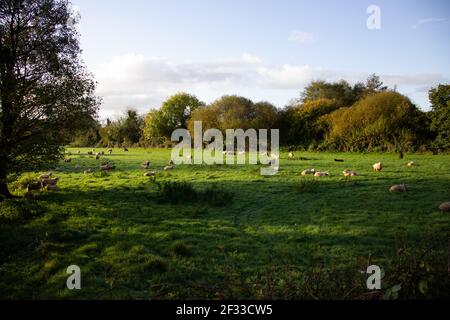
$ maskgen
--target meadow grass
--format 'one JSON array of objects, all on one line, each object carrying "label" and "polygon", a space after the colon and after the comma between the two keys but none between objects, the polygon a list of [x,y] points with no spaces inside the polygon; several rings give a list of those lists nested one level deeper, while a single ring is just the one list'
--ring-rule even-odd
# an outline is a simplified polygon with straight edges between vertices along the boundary
[{"label": "meadow grass", "polygon": [[[34,299],[194,299],[198,298],[221,299],[227,298],[338,299],[450,297],[450,288],[447,270],[450,214],[440,212],[437,205],[450,199],[450,156],[412,154],[399,161],[395,154],[326,153],[296,152],[294,161],[287,159],[287,153],[281,154],[280,171],[276,176],[260,176],[260,165],[181,165],[170,171],[163,171],[170,158],[170,149],[131,149],[128,153],[118,149],[106,157],[117,169],[107,173],[99,171],[100,161],[86,154],[88,149],[70,149],[72,163],[61,163],[53,175],[60,178],[60,192],[40,192],[34,200],[6,200],[0,204],[0,297]],[[370,293],[366,288],[366,275],[362,274],[369,264],[378,264],[384,269],[383,290]],[[66,287],[66,268],[73,263],[81,267],[83,289],[70,291]],[[309,168],[331,172],[329,178],[302,177],[299,172]],[[28,181],[30,175],[38,177],[41,172],[25,173],[21,183],[12,184],[17,194],[24,194],[23,181]],[[145,177],[140,166],[145,159],[152,162],[148,171],[157,171],[156,179]],[[410,189],[405,193],[389,193],[389,186],[404,182]],[[386,168],[380,173],[372,172],[371,165],[381,160]],[[342,172],[345,168],[358,172],[358,177],[344,178]],[[402,289],[393,295],[389,288],[402,284]],[[412,168],[407,168],[407,162],[412,160],[417,164]],[[182,201],[174,201],[174,195],[183,194]],[[344,163],[334,162],[334,158],[343,158]],[[170,190],[162,192],[161,184]],[[188,197],[193,194],[196,199],[192,202]],[[85,174],[89,168],[95,172]]]}]

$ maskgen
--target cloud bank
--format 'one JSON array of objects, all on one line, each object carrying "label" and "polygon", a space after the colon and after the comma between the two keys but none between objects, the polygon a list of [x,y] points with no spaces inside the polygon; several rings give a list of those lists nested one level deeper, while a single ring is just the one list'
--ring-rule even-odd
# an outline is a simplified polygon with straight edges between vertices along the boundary
[{"label": "cloud bank", "polygon": [[[283,107],[292,99],[298,97],[300,92],[310,81],[320,79],[331,81],[345,79],[352,83],[364,80],[369,74],[354,72],[345,72],[306,65],[299,65],[287,64],[276,66],[267,63],[259,57],[246,52],[238,57],[205,61],[186,61],[176,62],[156,57],[148,57],[137,54],[128,54],[114,57],[108,61],[92,69],[98,84],[97,93],[104,98],[100,113],[100,117],[114,116],[123,112],[127,107],[132,107],[141,112],[146,112],[152,108],[157,108],[169,96],[177,92],[184,91],[197,95],[200,99],[208,103],[225,94],[240,94],[257,101],[266,100],[273,103],[279,107]],[[427,88],[438,83],[448,81],[445,77],[435,74],[399,74],[397,75],[381,75],[382,80],[391,87],[397,85],[400,92],[419,97],[426,95]]]}]

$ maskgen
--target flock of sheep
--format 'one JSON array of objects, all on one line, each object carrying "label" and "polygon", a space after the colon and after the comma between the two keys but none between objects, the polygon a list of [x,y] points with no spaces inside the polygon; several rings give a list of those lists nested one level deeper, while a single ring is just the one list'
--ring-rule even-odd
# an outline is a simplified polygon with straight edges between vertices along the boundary
[{"label": "flock of sheep", "polygon": [[[45,189],[49,191],[57,191],[60,189],[57,185],[59,178],[52,178],[52,174],[51,172],[41,175],[36,182],[29,183],[25,197],[30,198],[34,198],[33,191],[40,191],[41,189]],[[311,175],[315,177],[325,177],[331,174],[327,171],[318,171],[313,168],[307,169],[301,172],[301,176],[306,176]],[[150,161],[146,160],[140,167],[145,170],[144,177],[155,177],[157,173],[154,171],[147,171],[150,166]],[[390,187],[389,192],[406,192],[408,187],[404,184],[397,184]],[[116,169],[115,165],[110,164],[109,161],[103,161],[100,166],[100,171],[108,171]],[[95,149],[93,149],[87,153],[90,157],[95,155],[95,160],[100,160],[105,154],[105,152],[95,152]],[[358,172],[347,169],[345,169],[342,173],[344,177],[353,177],[358,176]],[[450,212],[450,202],[444,202],[439,207],[440,210],[446,212]],[[379,162],[372,165],[372,167],[375,172],[381,172],[383,169],[383,164]],[[166,171],[175,169],[175,164],[171,159],[167,165],[162,169]],[[278,159],[278,155],[271,154],[270,156],[266,153],[262,154],[269,157],[269,165],[273,164],[276,159]],[[294,155],[291,151],[288,155],[288,159],[294,159]],[[415,164],[412,160],[406,165],[412,168]],[[64,163],[71,163],[71,158],[65,158]],[[83,172],[88,174],[93,172],[91,168]],[[110,148],[107,152],[112,155],[113,150]],[[192,156],[187,156],[186,158],[192,161]],[[336,162],[343,162],[344,160],[335,159]],[[124,151],[128,153],[128,149],[124,148]],[[76,154],[82,154],[79,150]],[[224,151],[224,154],[228,155],[228,152]],[[79,168],[78,164],[76,167]]]}]

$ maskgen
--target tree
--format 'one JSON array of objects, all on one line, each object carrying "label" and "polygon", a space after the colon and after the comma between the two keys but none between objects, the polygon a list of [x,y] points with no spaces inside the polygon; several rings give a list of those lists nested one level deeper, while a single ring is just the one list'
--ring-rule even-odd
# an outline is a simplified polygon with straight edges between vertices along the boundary
[{"label": "tree", "polygon": [[202,121],[204,130],[212,128],[216,128],[220,130],[225,134],[227,129],[271,129],[275,127],[277,118],[277,109],[271,104],[267,102],[262,102],[254,103],[247,98],[234,95],[228,95],[222,97],[206,107],[201,107],[194,111],[188,125],[189,130],[192,132],[195,121]]},{"label": "tree", "polygon": [[4,197],[12,197],[7,186],[8,175],[30,170],[36,170],[40,167],[53,165],[62,158],[61,145],[70,141],[70,134],[84,124],[86,115],[96,116],[99,100],[94,94],[95,84],[90,75],[84,67],[80,58],[79,36],[76,30],[70,2],[62,0],[1,0],[0,5],[0,100],[1,104],[0,119],[0,192]]},{"label": "tree", "polygon": [[381,92],[370,95],[356,103],[354,106],[347,108],[342,108],[332,113],[329,117],[331,128],[327,136],[327,143],[337,148],[345,151],[352,150],[371,150],[374,148],[380,148],[386,150],[391,150],[396,149],[400,152],[422,142],[424,135],[421,129],[427,126],[423,122],[424,118],[423,113],[414,106],[407,97],[395,92]]},{"label": "tree", "polygon": [[343,80],[336,82],[332,83],[320,80],[318,81],[313,81],[307,86],[301,94],[300,103],[303,103],[320,99],[325,99],[334,100],[338,107],[342,107],[351,106],[357,100],[354,94],[353,89],[347,81]]},{"label": "tree", "polygon": [[138,144],[141,140],[144,121],[142,117],[136,111],[132,109],[128,109],[122,117],[115,121],[108,119],[106,125],[99,130],[102,145],[107,146],[118,146],[116,147],[124,146],[124,147]]},{"label": "tree", "polygon": [[446,149],[450,149],[450,85],[441,84],[434,88],[429,91],[429,98],[431,105],[432,110],[429,115],[431,121],[430,126],[431,130],[436,134],[436,138],[434,144],[439,148]]},{"label": "tree", "polygon": [[144,131],[144,136],[147,141],[153,144],[160,144],[169,139],[170,139],[173,131],[179,128],[187,128],[188,121],[191,117],[192,113],[200,107],[205,105],[193,95],[181,92],[170,97],[164,102],[159,110],[151,110],[145,118]]},{"label": "tree", "polygon": [[339,107],[335,100],[327,99],[323,99],[310,100],[298,105],[287,108],[284,117],[286,117],[285,125],[281,132],[286,136],[285,142],[292,145],[307,147],[314,143],[319,143],[323,140],[325,135],[328,130],[328,123],[324,119],[325,116],[338,109]]}]

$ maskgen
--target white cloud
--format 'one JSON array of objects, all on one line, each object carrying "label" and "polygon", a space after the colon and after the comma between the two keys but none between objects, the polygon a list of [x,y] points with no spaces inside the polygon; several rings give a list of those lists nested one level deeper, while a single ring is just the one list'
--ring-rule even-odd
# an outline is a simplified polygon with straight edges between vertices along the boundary
[{"label": "white cloud", "polygon": [[413,25],[413,28],[416,29],[422,26],[422,25],[435,23],[439,23],[449,21],[449,19],[447,18],[422,18],[424,19],[419,19],[416,24]]},{"label": "white cloud", "polygon": [[295,30],[293,31],[292,31],[288,38],[289,41],[292,42],[303,44],[303,43],[307,43],[311,42],[315,40],[315,35],[309,32]]},{"label": "white cloud", "polygon": [[[185,91],[196,95],[202,100],[208,103],[225,94],[238,94],[246,96],[256,101],[267,100],[281,107],[297,96],[304,86],[311,81],[320,79],[330,81],[345,79],[352,83],[366,79],[369,74],[354,72],[344,72],[306,65],[285,64],[280,66],[272,65],[265,62],[259,57],[245,52],[241,57],[198,62],[194,61],[186,61],[176,62],[154,57],[148,57],[136,54],[130,54],[114,57],[110,60],[92,69],[98,83],[97,93],[103,97],[103,104],[101,108],[101,117],[117,115],[122,112],[128,107],[133,107],[144,113],[151,108],[160,106],[165,99],[176,92]],[[382,80],[391,87],[397,85],[400,89],[404,86],[410,93],[422,90],[425,96],[427,86],[431,86],[441,82],[448,82],[448,78],[435,74],[400,74],[398,75],[380,75]]]}]

